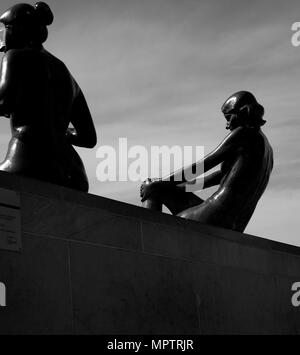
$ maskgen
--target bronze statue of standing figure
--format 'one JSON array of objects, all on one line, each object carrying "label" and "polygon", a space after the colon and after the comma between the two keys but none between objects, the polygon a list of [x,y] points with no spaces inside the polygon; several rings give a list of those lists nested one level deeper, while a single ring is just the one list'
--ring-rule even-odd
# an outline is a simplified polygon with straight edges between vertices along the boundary
[{"label": "bronze statue of standing figure", "polygon": [[[268,183],[273,166],[273,151],[266,137],[260,128],[267,121],[263,120],[264,108],[257,101],[252,93],[245,91],[240,91],[228,98],[221,108],[227,122],[226,128],[232,132],[224,139],[216,149],[202,159],[191,166],[180,170],[165,178],[154,181],[148,180],[141,187],[140,193],[146,208],[160,210],[164,204],[174,215],[204,223],[243,232],[247,225]],[[217,191],[207,199],[203,200],[191,192],[185,192],[186,184],[194,185],[197,179],[190,181],[184,180],[178,181],[180,176],[187,176],[186,171],[196,170],[205,173],[220,164],[220,170],[204,176],[203,189],[213,186],[218,185]]]},{"label": "bronze statue of standing figure", "polygon": [[90,148],[96,146],[96,133],[92,118],[82,91],[68,70],[64,63],[44,49],[43,44],[46,40],[48,35],[47,27],[53,22],[53,15],[48,5],[42,2],[38,2],[33,6],[29,4],[16,4],[1,15],[0,22],[3,27],[3,38],[1,42],[1,51],[5,52],[2,59],[0,83],[0,115],[10,119],[12,137],[10,141],[6,158],[0,165],[0,170],[23,175],[31,177],[83,191],[88,191],[88,181],[83,163],[72,145]]}]

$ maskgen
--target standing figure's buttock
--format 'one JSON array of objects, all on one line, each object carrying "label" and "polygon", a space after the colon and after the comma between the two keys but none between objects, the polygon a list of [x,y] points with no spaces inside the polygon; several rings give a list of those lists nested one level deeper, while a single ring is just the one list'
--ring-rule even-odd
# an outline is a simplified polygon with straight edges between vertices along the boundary
[{"label": "standing figure's buttock", "polygon": [[28,127],[20,127],[14,132],[10,141],[5,159],[0,165],[0,170],[12,173],[40,179],[49,182],[65,186],[84,191],[88,191],[88,182],[84,166],[79,156],[72,146],[64,142],[59,145],[53,143],[49,138],[42,136],[34,130]]}]

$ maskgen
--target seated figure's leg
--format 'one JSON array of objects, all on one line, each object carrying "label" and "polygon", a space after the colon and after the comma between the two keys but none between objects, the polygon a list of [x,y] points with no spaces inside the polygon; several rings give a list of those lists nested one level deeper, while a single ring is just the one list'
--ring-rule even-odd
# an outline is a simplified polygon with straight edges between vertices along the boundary
[{"label": "seated figure's leg", "polygon": [[144,208],[156,211],[158,211],[162,212],[162,203],[159,197],[152,197],[143,202],[143,206]]},{"label": "seated figure's leg", "polygon": [[174,185],[170,183],[166,183],[159,187],[144,204],[144,207],[154,210],[161,210],[163,204],[167,207],[173,215],[175,215],[184,210],[194,206],[199,205],[204,201],[194,194],[190,192],[185,192],[185,190]]}]

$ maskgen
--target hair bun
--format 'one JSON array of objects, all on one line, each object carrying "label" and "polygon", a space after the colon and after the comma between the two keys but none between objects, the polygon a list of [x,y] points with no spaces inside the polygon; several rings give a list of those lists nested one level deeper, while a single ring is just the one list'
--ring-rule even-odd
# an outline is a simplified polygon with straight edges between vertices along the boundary
[{"label": "hair bun", "polygon": [[46,3],[42,2],[36,2],[34,6],[36,11],[36,15],[37,15],[39,21],[46,26],[47,26],[51,25],[54,19],[54,16],[50,8]]}]

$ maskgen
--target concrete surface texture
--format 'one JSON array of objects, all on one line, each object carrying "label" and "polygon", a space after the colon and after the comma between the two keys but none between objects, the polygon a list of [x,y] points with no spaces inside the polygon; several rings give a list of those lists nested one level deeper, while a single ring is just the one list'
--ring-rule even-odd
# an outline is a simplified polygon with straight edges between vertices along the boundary
[{"label": "concrete surface texture", "polygon": [[[300,249],[261,238],[196,223],[112,200],[1,172],[0,177],[0,187],[5,193],[0,194],[0,205],[10,206],[20,213],[21,225],[19,248],[2,247],[5,243],[0,243],[0,282],[6,286],[6,307],[0,307],[0,334],[157,334],[300,334],[300,309],[292,305],[292,285],[300,280]],[[0,231],[0,239],[5,237]],[[19,207],[16,201],[19,195]]]}]

